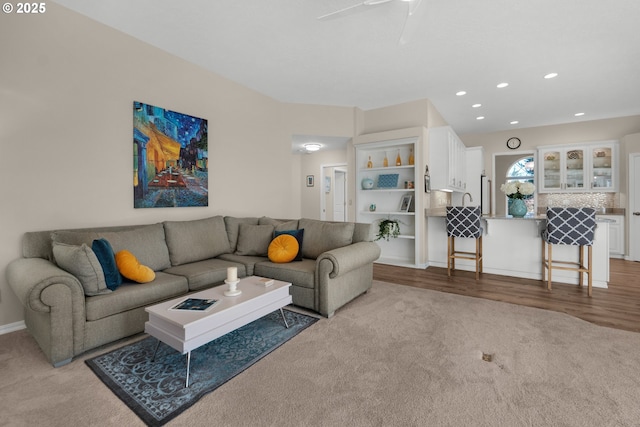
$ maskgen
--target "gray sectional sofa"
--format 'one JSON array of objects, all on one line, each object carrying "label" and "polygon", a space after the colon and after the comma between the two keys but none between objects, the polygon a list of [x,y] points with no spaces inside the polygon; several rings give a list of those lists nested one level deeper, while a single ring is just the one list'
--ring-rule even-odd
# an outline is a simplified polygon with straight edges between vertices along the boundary
[{"label": "gray sectional sofa", "polygon": [[[380,256],[380,247],[373,241],[374,231],[371,224],[327,222],[309,219],[279,220],[265,217],[245,218],[216,216],[210,218],[188,221],[170,221],[155,224],[85,229],[27,232],[23,238],[23,257],[9,263],[6,272],[8,282],[24,306],[26,325],[52,364],[57,367],[67,363],[74,357],[88,350],[143,331],[147,319],[146,306],[224,283],[228,267],[237,266],[239,277],[257,275],[292,282],[291,292],[294,305],[312,310],[329,317],[339,308],[370,288],[372,281],[373,263]],[[115,251],[128,250],[143,264],[155,270],[155,280],[142,284],[126,281],[116,289],[86,295],[84,284],[75,276],[57,265],[53,255],[52,245],[78,248],[85,244],[90,248],[93,240],[105,238]],[[281,231],[303,229],[302,260],[288,263],[274,263],[269,261],[266,250],[275,230]]]}]

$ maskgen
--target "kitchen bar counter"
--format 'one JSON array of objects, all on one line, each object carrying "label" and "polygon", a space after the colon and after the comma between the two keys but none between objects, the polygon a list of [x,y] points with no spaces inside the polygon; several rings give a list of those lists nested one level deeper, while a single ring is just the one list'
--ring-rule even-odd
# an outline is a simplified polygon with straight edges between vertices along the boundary
[{"label": "kitchen bar counter", "polygon": [[[514,218],[510,216],[487,216],[482,219],[483,232],[483,245],[484,272],[493,274],[541,280],[541,250],[542,240],[540,236],[546,225],[546,216],[539,215],[522,218]],[[609,280],[609,222],[605,219],[598,219],[593,248],[593,287],[606,288]],[[446,268],[447,242],[445,218],[444,214],[427,216],[428,265]],[[553,245],[554,260],[578,261],[578,246]],[[569,271],[553,270],[553,282],[578,284],[578,273]],[[456,238],[456,249],[460,250],[475,251],[475,239]],[[475,271],[475,265],[473,261],[457,259],[456,269]]]}]

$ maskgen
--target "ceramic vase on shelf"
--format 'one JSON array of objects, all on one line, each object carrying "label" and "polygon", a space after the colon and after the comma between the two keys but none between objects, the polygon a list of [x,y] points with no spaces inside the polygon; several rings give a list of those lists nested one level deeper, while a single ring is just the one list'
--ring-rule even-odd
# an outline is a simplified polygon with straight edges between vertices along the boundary
[{"label": "ceramic vase on shelf", "polygon": [[513,198],[509,205],[509,213],[512,217],[517,218],[522,218],[526,215],[528,210],[526,205],[523,199]]}]

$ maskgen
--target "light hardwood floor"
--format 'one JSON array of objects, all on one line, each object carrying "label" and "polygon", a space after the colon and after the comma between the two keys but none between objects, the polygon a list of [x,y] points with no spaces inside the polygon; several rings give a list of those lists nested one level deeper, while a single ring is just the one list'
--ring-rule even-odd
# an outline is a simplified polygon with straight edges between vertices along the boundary
[{"label": "light hardwood floor", "polygon": [[417,269],[378,264],[374,264],[374,279],[387,282],[451,293],[499,301],[562,312],[602,326],[637,332],[640,332],[640,263],[611,258],[609,289],[593,288],[593,297],[588,298],[586,286],[582,289],[578,286],[553,282],[553,290],[548,291],[541,281],[483,273],[479,281],[475,281],[475,273],[458,270],[452,273],[452,277],[448,278],[446,268],[430,267],[426,269]]}]

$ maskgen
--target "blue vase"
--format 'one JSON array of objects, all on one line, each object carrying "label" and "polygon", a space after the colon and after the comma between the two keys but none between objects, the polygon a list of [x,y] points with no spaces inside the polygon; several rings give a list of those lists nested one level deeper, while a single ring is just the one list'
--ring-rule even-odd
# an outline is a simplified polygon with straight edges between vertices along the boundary
[{"label": "blue vase", "polygon": [[521,218],[526,215],[528,210],[524,200],[520,199],[511,199],[509,206],[509,213],[512,217],[517,218]]}]

